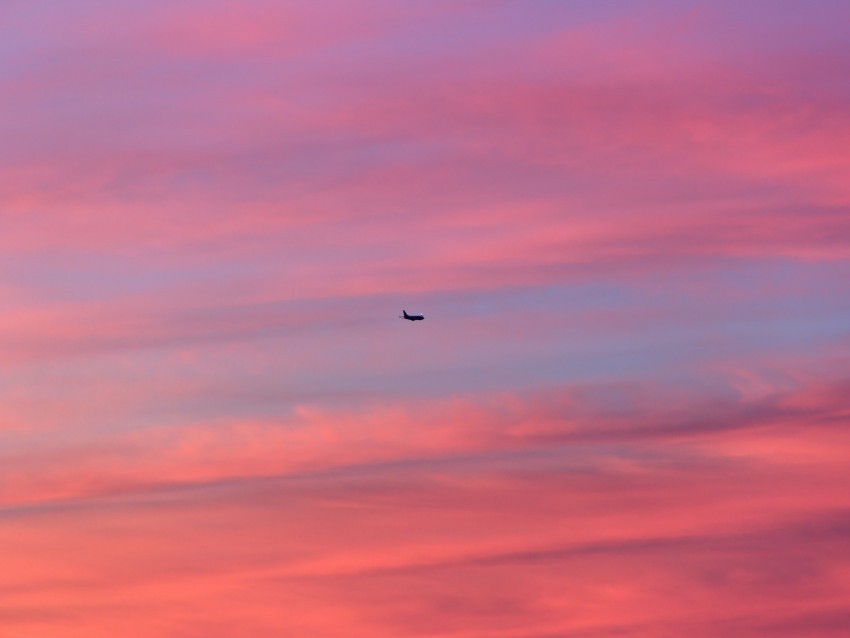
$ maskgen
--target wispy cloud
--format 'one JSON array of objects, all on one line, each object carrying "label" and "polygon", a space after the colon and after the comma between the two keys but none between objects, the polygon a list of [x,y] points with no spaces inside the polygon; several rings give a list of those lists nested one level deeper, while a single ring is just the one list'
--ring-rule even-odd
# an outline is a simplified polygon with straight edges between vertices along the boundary
[{"label": "wispy cloud", "polygon": [[[744,421],[730,440],[728,427],[633,437],[615,429],[557,447],[538,448],[514,433],[488,445],[486,436],[469,436],[474,452],[457,453],[457,430],[476,421],[468,409],[455,409],[457,421],[416,441],[402,417],[380,423],[398,423],[392,437],[379,425],[369,431],[349,419],[337,428],[375,442],[376,450],[360,451],[329,425],[319,442],[316,424],[292,435],[284,446],[265,434],[254,445],[231,429],[205,431],[159,447],[150,435],[137,451],[139,475],[167,480],[193,469],[208,472],[205,481],[103,493],[4,511],[3,544],[37,551],[42,563],[10,561],[2,579],[25,609],[52,609],[58,596],[70,615],[89,628],[106,628],[149,609],[172,631],[188,630],[197,620],[179,613],[180,600],[209,621],[232,622],[235,610],[251,630],[281,630],[297,626],[327,636],[357,617],[356,631],[429,635],[440,632],[557,631],[685,630],[705,636],[737,618],[756,635],[766,609],[783,600],[783,616],[813,619],[847,598],[841,575],[846,566],[846,443],[842,429],[799,414]],[[306,465],[327,469],[248,478],[276,457],[281,464],[311,445],[326,452]],[[339,610],[340,617],[278,604],[288,599]],[[67,619],[50,615],[18,620],[20,625],[61,626]],[[798,446],[816,445],[822,454],[787,456],[792,433]],[[48,576],[56,580],[42,590],[23,586]],[[111,472],[127,476],[127,456]],[[85,618],[94,599],[104,613]],[[776,445],[747,448],[747,438]],[[141,636],[157,627],[141,619]],[[411,463],[410,447],[427,456]],[[231,598],[218,612],[206,605]],[[217,473],[201,464],[216,459]],[[110,472],[102,461],[95,476]],[[502,416],[503,425],[523,420]]]},{"label": "wispy cloud", "polygon": [[[843,635],[847,627],[847,457],[850,216],[846,4],[722,2],[685,7],[671,2],[294,1],[97,3],[72,0],[60,6],[12,1],[0,6],[0,77],[4,85],[0,179],[0,626],[19,635],[463,637]],[[429,317],[413,326],[396,318],[402,307]]]}]

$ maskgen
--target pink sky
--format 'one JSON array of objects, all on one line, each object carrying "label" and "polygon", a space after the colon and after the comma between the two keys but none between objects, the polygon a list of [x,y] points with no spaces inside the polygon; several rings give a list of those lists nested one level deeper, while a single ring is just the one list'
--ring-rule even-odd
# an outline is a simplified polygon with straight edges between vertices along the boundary
[{"label": "pink sky", "polygon": [[[462,638],[847,636],[850,630],[850,123],[846,2],[677,1],[339,0],[32,1],[9,0],[0,6],[0,526],[0,635],[28,637],[394,637]],[[402,308],[427,315],[423,323],[399,321]]]}]

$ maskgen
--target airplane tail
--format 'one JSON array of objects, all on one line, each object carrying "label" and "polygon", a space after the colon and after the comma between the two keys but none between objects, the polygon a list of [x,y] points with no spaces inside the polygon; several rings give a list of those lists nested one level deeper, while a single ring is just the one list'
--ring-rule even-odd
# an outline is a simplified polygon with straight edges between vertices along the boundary
[{"label": "airplane tail", "polygon": [[408,318],[409,316],[407,312],[405,311],[407,310],[403,310],[403,314],[404,318]]}]

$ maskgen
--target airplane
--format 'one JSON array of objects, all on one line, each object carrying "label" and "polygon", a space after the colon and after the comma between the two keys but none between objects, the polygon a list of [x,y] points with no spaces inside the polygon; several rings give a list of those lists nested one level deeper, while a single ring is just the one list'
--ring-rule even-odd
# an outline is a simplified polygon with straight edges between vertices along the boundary
[{"label": "airplane", "polygon": [[418,315],[412,315],[407,313],[406,310],[403,310],[403,316],[399,316],[399,318],[403,318],[412,321],[424,320],[425,316],[420,314]]}]

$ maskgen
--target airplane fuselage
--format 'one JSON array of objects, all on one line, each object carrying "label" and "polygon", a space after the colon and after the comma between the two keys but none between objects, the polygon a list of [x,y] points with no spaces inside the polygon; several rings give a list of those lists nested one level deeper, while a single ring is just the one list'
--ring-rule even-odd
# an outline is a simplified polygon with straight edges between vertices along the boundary
[{"label": "airplane fuselage", "polygon": [[414,321],[424,320],[424,315],[413,315],[409,314],[405,311],[403,311],[403,316],[399,318],[403,318],[407,320]]}]

